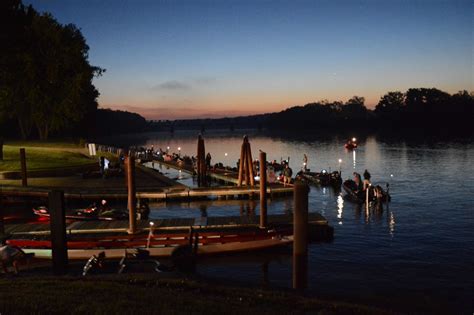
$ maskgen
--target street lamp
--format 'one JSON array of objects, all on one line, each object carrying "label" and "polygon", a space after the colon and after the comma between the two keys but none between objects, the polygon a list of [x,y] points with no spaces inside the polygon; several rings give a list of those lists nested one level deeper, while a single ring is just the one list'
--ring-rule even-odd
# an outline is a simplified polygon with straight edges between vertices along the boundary
[{"label": "street lamp", "polygon": [[339,173],[341,176],[341,167],[342,159],[340,159],[338,160],[339,164]]}]

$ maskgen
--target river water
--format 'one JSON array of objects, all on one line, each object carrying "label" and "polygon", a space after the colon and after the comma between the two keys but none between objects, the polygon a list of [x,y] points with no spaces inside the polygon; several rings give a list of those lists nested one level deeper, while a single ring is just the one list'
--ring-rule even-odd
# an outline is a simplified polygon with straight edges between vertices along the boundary
[{"label": "river water", "polygon": [[[372,175],[372,182],[378,184],[390,183],[392,202],[381,212],[368,212],[342,198],[341,193],[329,188],[311,187],[309,198],[310,211],[321,212],[335,229],[333,242],[309,245],[309,293],[326,298],[366,303],[406,311],[437,312],[447,308],[457,312],[472,313],[474,290],[474,144],[471,140],[455,141],[418,140],[412,141],[379,138],[371,136],[359,140],[360,145],[355,152],[344,150],[344,137],[308,135],[296,137],[279,137],[248,131],[253,154],[256,159],[259,150],[266,151],[268,160],[290,159],[290,164],[295,174],[301,167],[304,152],[308,157],[308,167],[313,171],[342,169],[343,179],[349,178],[354,170],[362,174],[367,168]],[[229,259],[207,259],[199,263],[198,272],[206,276],[225,281],[232,281],[246,285],[267,285],[290,289],[292,278],[291,252],[266,255],[255,254]],[[205,207],[208,216],[258,215],[259,207],[258,202],[234,200],[152,204],[152,217],[200,217]],[[197,132],[174,132],[137,135],[118,139],[105,139],[101,141],[117,145],[129,144],[166,149],[184,154],[195,155],[197,144]],[[206,152],[211,152],[213,163],[220,162],[234,167],[239,157],[243,131],[230,132],[204,133]],[[269,214],[292,211],[292,197],[269,201]],[[262,270],[265,263],[269,268],[265,275]]]}]

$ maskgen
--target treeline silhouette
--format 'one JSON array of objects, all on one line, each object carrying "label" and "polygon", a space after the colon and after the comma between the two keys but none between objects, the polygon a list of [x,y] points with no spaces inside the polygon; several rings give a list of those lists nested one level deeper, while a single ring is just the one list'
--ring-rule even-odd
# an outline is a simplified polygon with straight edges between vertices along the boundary
[{"label": "treeline silhouette", "polygon": [[374,111],[366,109],[364,97],[355,96],[345,103],[339,101],[333,102],[323,101],[302,106],[295,106],[269,116],[266,126],[271,129],[296,130],[328,129],[339,130],[358,130],[392,132],[411,132],[415,131],[449,133],[457,133],[471,131],[471,126],[474,116],[474,94],[467,91],[461,91],[452,95],[435,88],[412,88],[403,93],[399,91],[389,92],[382,96]]},{"label": "treeline silhouette", "polygon": [[97,99],[99,93],[92,83],[93,78],[101,75],[106,70],[90,65],[88,58],[89,48],[80,30],[73,24],[62,25],[49,13],[39,13],[31,6],[24,6],[20,0],[1,0],[0,5],[0,19],[2,23],[0,30],[0,39],[2,46],[0,57],[0,118],[3,125],[13,125],[23,139],[36,136],[43,140],[47,139],[51,133],[59,133],[84,124],[94,113],[97,109]]},{"label": "treeline silhouette", "polygon": [[50,13],[39,13],[31,6],[24,6],[20,0],[1,0],[0,5],[0,19],[2,23],[0,30],[0,41],[2,45],[0,56],[0,138],[5,137],[28,139],[37,138],[45,140],[51,136],[68,137],[84,137],[145,131],[148,126],[147,121],[140,114],[98,108],[97,98],[100,94],[92,83],[93,78],[103,74],[106,70],[89,64],[88,57],[89,48],[79,28],[72,24],[62,25]]},{"label": "treeline silhouette", "polygon": [[399,91],[389,92],[382,96],[373,111],[365,106],[365,97],[355,96],[345,102],[339,101],[330,102],[326,100],[307,104],[303,106],[295,106],[276,113],[229,118],[164,121],[149,122],[148,130],[163,131],[172,131],[182,129],[195,129],[203,131],[210,129],[245,129],[249,128],[258,129],[265,128],[271,131],[289,132],[296,133],[303,131],[314,130],[329,132],[340,132],[344,133],[349,131],[409,134],[415,132],[419,133],[466,134],[473,134],[471,124],[474,120],[474,94],[464,90],[452,95],[435,88],[412,88],[403,93]]}]

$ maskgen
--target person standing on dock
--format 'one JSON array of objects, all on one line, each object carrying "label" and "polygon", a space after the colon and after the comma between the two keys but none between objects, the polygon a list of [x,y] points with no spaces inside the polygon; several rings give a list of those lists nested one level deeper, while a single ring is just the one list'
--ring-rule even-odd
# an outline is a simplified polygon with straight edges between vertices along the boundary
[{"label": "person standing on dock", "polygon": [[303,159],[303,171],[306,172],[307,170],[307,165],[308,159],[306,154],[304,154]]},{"label": "person standing on dock", "polygon": [[211,168],[211,160],[212,158],[210,153],[208,152],[205,159],[206,163],[206,166],[208,170]]},{"label": "person standing on dock", "polygon": [[292,173],[292,169],[290,168],[288,162],[285,166],[285,169],[283,171],[283,177],[284,185],[285,187],[287,183],[290,184],[291,184]]}]

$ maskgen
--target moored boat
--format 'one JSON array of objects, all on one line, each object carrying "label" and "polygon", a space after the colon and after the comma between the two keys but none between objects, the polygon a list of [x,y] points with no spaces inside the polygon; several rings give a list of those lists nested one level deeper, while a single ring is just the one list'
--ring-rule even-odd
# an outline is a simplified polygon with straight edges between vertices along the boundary
[{"label": "moored boat", "polygon": [[349,140],[345,143],[344,147],[348,150],[353,150],[357,148],[358,144],[357,143],[357,139],[355,138],[353,138]]},{"label": "moored boat", "polygon": [[[353,202],[361,204],[365,202],[367,197],[366,192],[361,190],[357,192],[357,184],[352,180],[350,179],[343,182],[343,188],[346,193],[347,199]],[[369,201],[373,201],[388,202],[391,198],[388,192],[384,190],[381,186],[377,185],[378,186],[371,186],[369,189]]]},{"label": "moored boat", "polygon": [[[80,220],[103,220],[107,221],[118,220],[124,220],[128,219],[128,213],[124,211],[115,209],[111,209],[104,211],[100,211],[95,207],[87,207],[89,208],[74,210],[74,213],[69,213],[65,215],[65,219]],[[42,207],[33,208],[33,213],[40,217],[49,218],[50,214],[47,207],[41,206]]]},{"label": "moored boat", "polygon": [[[68,241],[68,255],[69,259],[87,259],[93,255],[97,255],[101,252],[104,252],[107,258],[122,258],[125,250],[140,248],[148,250],[151,256],[156,257],[170,257],[175,249],[181,246],[189,245],[193,238],[190,239],[190,233],[186,232],[179,233],[162,233],[150,236],[146,234],[135,236],[123,235],[88,238],[80,238]],[[290,228],[277,231],[275,229],[267,230],[252,229],[247,231],[219,231],[199,232],[196,234],[198,238],[198,247],[197,254],[202,255],[223,254],[243,251],[260,250],[291,244],[293,239]],[[34,253],[36,258],[44,258],[51,259],[51,240],[12,239],[7,241],[8,244],[20,247],[27,253]]]},{"label": "moored boat", "polygon": [[336,171],[330,173],[325,170],[323,170],[320,172],[300,171],[296,176],[300,178],[314,184],[324,186],[331,186],[335,188],[340,188],[342,181],[340,172]]}]

